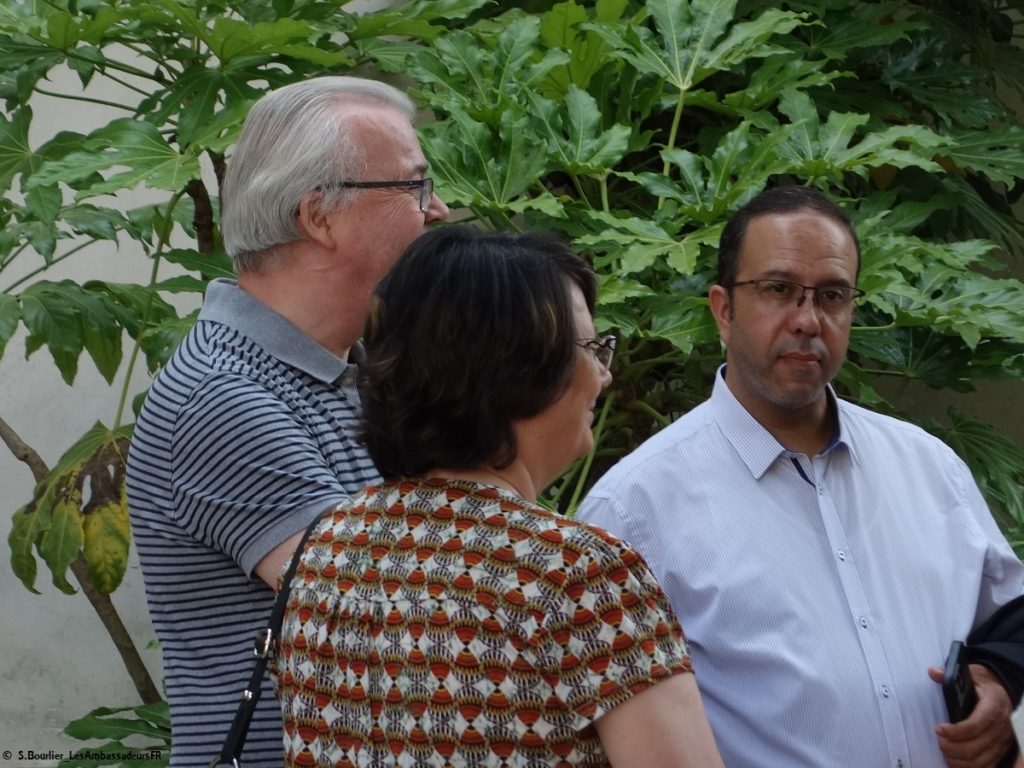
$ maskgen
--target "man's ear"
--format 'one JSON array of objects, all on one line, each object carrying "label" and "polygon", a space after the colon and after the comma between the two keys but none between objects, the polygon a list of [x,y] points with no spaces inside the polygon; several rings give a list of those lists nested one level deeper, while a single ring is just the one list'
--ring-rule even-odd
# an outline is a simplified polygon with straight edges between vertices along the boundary
[{"label": "man's ear", "polygon": [[710,309],[717,325],[722,342],[727,345],[729,336],[731,317],[731,295],[728,289],[716,284],[710,287],[708,296]]},{"label": "man's ear", "polygon": [[331,223],[328,216],[323,213],[319,193],[315,192],[305,194],[300,202],[296,216],[296,225],[304,238],[325,247],[333,247],[334,241],[331,235]]}]

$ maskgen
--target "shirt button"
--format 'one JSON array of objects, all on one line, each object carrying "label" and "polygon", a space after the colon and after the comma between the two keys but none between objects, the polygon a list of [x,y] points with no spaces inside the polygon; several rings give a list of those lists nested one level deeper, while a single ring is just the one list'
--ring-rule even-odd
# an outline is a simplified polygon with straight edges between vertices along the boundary
[{"label": "shirt button", "polygon": [[839,560],[841,561],[845,561],[846,557],[846,553],[842,550],[838,550],[837,555]]},{"label": "shirt button", "polygon": [[904,764],[904,762],[900,759],[898,759],[896,763],[896,768],[903,768]]},{"label": "shirt button", "polygon": [[867,618],[862,616],[858,618],[858,621],[859,625],[863,628],[867,628],[868,624]]},{"label": "shirt button", "polygon": [[881,688],[881,691],[884,698],[889,698],[890,696],[890,690],[888,686],[884,684]]},{"label": "shirt button", "polygon": [[824,493],[825,491],[823,486],[819,485],[818,487],[818,491],[819,495],[824,495]]}]

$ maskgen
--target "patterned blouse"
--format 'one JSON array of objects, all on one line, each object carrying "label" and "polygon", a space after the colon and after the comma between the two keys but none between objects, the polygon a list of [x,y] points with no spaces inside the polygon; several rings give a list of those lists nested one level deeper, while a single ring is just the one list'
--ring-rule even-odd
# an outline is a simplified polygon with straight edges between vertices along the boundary
[{"label": "patterned blouse", "polygon": [[286,766],[608,766],[593,723],[606,712],[660,680],[692,669],[684,637],[666,598],[641,557],[607,532],[535,506],[513,493],[476,482],[431,479],[374,485],[326,515],[313,531],[293,580],[277,660],[278,691],[284,717]]}]

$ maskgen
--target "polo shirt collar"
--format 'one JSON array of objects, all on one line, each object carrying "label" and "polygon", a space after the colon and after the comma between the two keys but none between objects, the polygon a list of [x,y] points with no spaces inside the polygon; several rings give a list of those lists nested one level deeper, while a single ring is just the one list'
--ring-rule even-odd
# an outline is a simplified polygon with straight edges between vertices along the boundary
[{"label": "polo shirt collar", "polygon": [[[241,289],[235,280],[219,278],[209,282],[199,319],[223,324],[243,334],[279,360],[326,383],[334,383],[342,378],[350,364],[331,352],[304,333],[290,321]],[[354,362],[358,362],[363,352],[356,344],[349,353]]]},{"label": "polo shirt collar", "polygon": [[[712,394],[709,400],[715,420],[719,425],[723,433],[754,478],[759,479],[780,456],[791,455],[788,450],[739,403],[725,382],[725,365],[721,365],[716,374]],[[855,462],[856,454],[850,440],[848,428],[844,427],[843,411],[831,385],[827,385],[826,394],[837,415],[838,428],[831,442],[822,453],[827,454],[843,444],[850,453]]]}]

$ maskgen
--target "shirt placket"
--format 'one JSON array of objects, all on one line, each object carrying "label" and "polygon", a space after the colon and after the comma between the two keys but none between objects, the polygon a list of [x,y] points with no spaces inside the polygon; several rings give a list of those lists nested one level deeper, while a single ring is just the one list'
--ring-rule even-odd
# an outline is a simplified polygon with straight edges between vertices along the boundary
[{"label": "shirt placket", "polygon": [[[899,694],[893,683],[893,675],[883,648],[881,627],[877,623],[877,612],[873,611],[859,568],[857,553],[850,545],[836,503],[828,484],[829,453],[811,459],[807,477],[814,487],[820,516],[825,530],[836,571],[842,585],[850,618],[856,627],[858,640],[866,662],[878,706],[891,765],[895,768],[909,768],[909,749],[897,698]],[[807,467],[807,458],[802,456],[797,459],[803,467]]]}]

